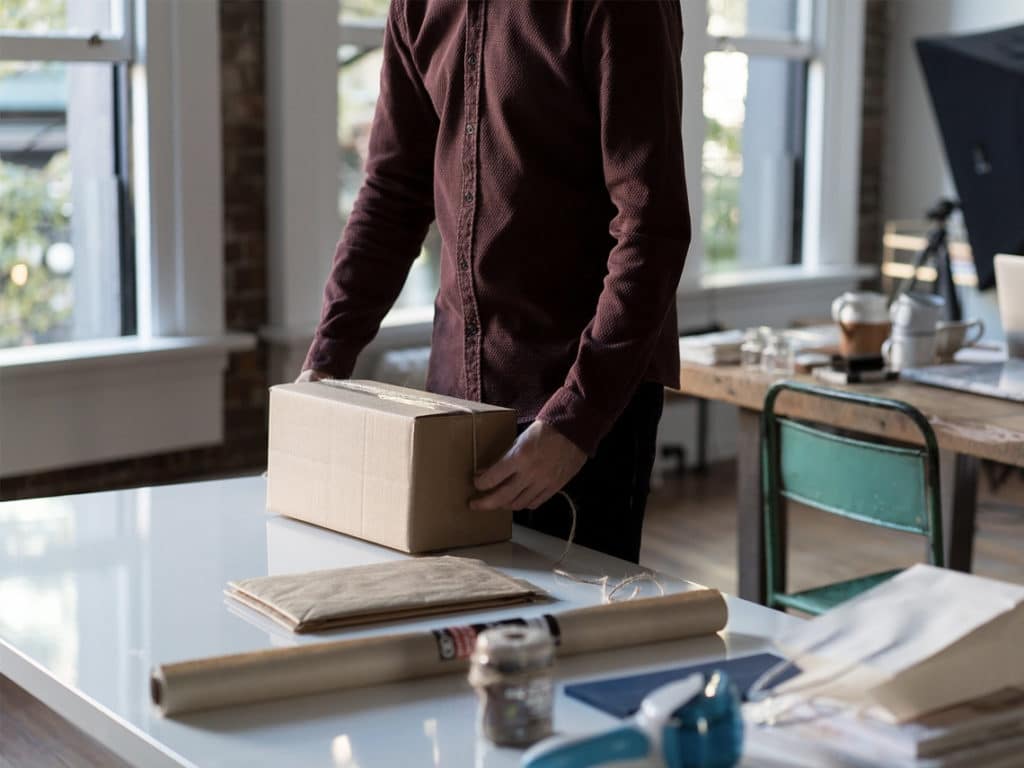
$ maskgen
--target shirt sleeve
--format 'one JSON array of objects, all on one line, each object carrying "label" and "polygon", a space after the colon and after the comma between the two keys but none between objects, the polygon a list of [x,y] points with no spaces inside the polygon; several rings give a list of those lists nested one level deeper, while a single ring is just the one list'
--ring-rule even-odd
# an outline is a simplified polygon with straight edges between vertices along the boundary
[{"label": "shirt sleeve", "polygon": [[675,296],[691,234],[683,157],[681,117],[682,91],[682,24],[679,0],[636,2],[597,0],[589,5],[584,30],[584,60],[599,112],[604,181],[616,211],[609,228],[616,242],[607,258],[607,273],[594,316],[581,335],[577,357],[565,381],[542,408],[537,418],[553,426],[591,456],[633,395],[649,365]]},{"label": "shirt sleeve", "polygon": [[405,2],[394,0],[391,4],[385,31],[379,96],[372,125],[365,178],[336,251],[326,285],[320,320],[303,366],[341,377],[350,376],[359,352],[375,337],[383,318],[399,295],[411,265],[420,251],[429,226],[434,217],[433,186],[434,149],[438,130],[438,116],[412,61],[404,19]]}]

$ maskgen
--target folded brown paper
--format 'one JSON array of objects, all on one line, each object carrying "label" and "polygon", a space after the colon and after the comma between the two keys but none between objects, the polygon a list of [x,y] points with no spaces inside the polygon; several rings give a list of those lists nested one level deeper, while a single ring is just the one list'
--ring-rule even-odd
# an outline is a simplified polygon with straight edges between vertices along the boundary
[{"label": "folded brown paper", "polygon": [[305,573],[252,578],[230,583],[227,595],[294,631],[300,633],[342,628],[386,621],[496,607],[525,602],[545,594],[529,583],[508,576],[478,560],[450,556],[427,557]]},{"label": "folded brown paper", "polygon": [[[152,672],[151,691],[153,702],[167,715],[393,682],[466,671],[477,633],[487,625],[442,628],[434,631],[375,636],[159,665]],[[728,613],[725,600],[717,590],[701,589],[688,592],[583,608],[541,618],[507,623],[534,623],[548,628],[556,638],[559,657],[713,634],[725,627]]]},{"label": "folded brown paper", "polygon": [[375,382],[330,380],[282,385],[271,387],[268,462],[267,510],[407,552],[425,552],[504,541],[511,537],[511,513],[473,513],[467,505],[474,494],[473,472],[498,460],[515,439],[516,415],[512,410]]}]

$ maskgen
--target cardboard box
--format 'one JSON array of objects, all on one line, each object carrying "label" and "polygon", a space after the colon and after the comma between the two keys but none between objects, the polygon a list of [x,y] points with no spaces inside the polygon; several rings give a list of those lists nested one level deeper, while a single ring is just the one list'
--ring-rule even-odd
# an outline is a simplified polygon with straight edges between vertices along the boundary
[{"label": "cardboard box", "polygon": [[511,537],[511,513],[474,513],[467,506],[475,491],[472,484],[475,448],[477,465],[481,470],[500,458],[515,439],[516,418],[513,410],[362,380],[278,385],[271,388],[267,502],[268,510],[406,552],[414,553],[503,541]]}]

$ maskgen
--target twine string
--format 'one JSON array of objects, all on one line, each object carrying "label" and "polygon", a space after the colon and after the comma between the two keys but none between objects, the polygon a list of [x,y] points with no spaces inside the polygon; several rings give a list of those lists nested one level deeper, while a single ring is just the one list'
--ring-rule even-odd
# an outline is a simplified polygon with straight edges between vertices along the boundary
[{"label": "twine string", "polygon": [[[652,583],[658,590],[661,596],[665,595],[664,587],[652,571],[645,570],[614,582],[608,574],[597,577],[574,573],[561,567],[573,548],[577,528],[578,514],[576,506],[570,495],[564,491],[559,491],[556,495],[563,497],[567,502],[571,515],[570,531],[562,552],[553,565],[552,572],[573,582],[601,587],[602,593],[602,604],[608,604],[614,602],[632,600],[639,596],[642,582]],[[632,585],[633,589],[626,597],[616,600],[615,596],[621,591]]]}]

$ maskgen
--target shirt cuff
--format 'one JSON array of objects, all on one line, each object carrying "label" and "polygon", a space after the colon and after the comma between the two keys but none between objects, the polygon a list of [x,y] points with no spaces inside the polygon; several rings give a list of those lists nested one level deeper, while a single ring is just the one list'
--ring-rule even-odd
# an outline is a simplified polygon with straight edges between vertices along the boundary
[{"label": "shirt cuff", "polygon": [[308,352],[303,367],[303,371],[311,369],[328,374],[336,378],[349,378],[355,366],[358,350],[354,350],[349,344],[336,340],[315,336]]},{"label": "shirt cuff", "polygon": [[600,442],[610,425],[607,415],[593,408],[576,392],[566,387],[562,387],[549,398],[537,416],[537,420],[547,423],[575,444],[591,458],[595,455]]}]

